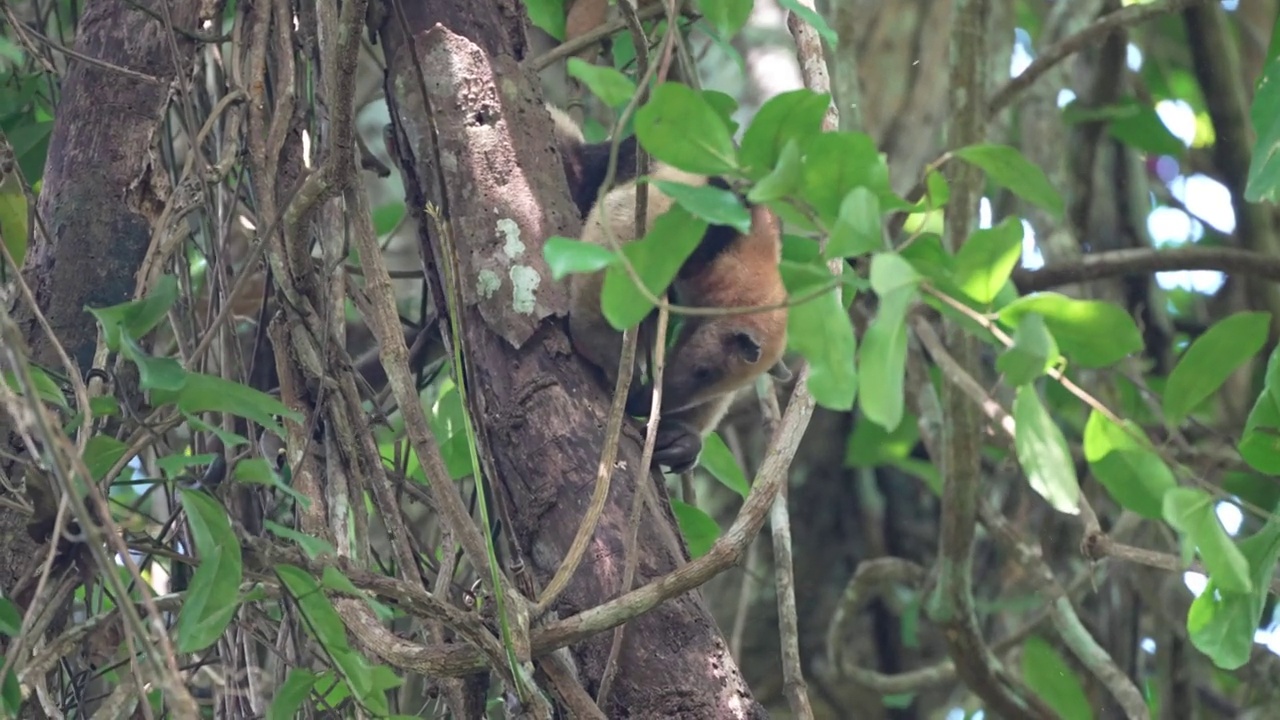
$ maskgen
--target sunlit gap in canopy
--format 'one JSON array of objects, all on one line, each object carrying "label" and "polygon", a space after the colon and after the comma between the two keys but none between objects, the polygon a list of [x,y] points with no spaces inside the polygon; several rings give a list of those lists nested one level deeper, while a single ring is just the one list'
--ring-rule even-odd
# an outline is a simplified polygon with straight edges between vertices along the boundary
[{"label": "sunlit gap in canopy", "polygon": [[[1176,159],[1168,156],[1155,159],[1156,173],[1182,207],[1157,206],[1148,216],[1148,231],[1156,248],[1175,247],[1201,240],[1205,234],[1204,222],[1220,233],[1231,233],[1236,225],[1229,189],[1203,174],[1183,175]],[[1155,109],[1163,124],[1189,148],[1196,138],[1197,119],[1192,108],[1182,100],[1160,100]],[[1224,274],[1214,271],[1177,271],[1156,273],[1156,281],[1164,289],[1179,288],[1205,294],[1215,293],[1224,283]],[[1015,29],[1015,43],[1011,54],[1010,77],[1023,73],[1034,59],[1031,39],[1024,29]],[[1030,270],[1043,266],[1044,260],[1038,248],[1033,227],[1023,220],[1024,232],[1022,266]],[[1127,48],[1126,64],[1134,73],[1141,69],[1143,62],[1142,51],[1131,43]],[[1071,89],[1061,88],[1056,102],[1061,109],[1077,97]],[[990,225],[990,205],[984,197],[980,210],[982,227]],[[1238,2],[1223,2],[1224,9],[1234,11]]]}]

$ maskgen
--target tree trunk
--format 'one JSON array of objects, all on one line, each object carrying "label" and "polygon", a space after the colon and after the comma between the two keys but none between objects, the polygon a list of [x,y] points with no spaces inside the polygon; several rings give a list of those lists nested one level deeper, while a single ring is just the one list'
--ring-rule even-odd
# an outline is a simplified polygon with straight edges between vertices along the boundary
[{"label": "tree trunk", "polygon": [[[478,444],[490,483],[509,512],[509,532],[541,589],[565,556],[592,494],[610,395],[572,351],[566,333],[567,294],[542,261],[542,242],[551,235],[575,236],[580,224],[570,204],[557,158],[550,150],[551,125],[540,104],[536,76],[517,65],[525,54],[524,15],[516,1],[490,0],[473,3],[404,2],[408,34],[393,11],[381,27],[388,68],[386,90],[410,207],[420,214],[425,202],[435,205],[457,248],[456,265],[465,307],[458,308],[461,337],[474,416],[480,421]],[[627,624],[613,690],[601,707],[608,717],[701,718],[764,717],[764,710],[755,703],[699,591],[670,600]],[[673,570],[687,560],[661,481],[637,476],[641,453],[638,436],[624,432],[608,498],[592,545],[569,586],[552,609],[561,617],[584,610],[618,595],[627,551],[640,552],[636,585]],[[572,649],[586,690],[596,696],[606,666],[613,633],[604,633]],[[444,281],[437,264],[448,261],[434,220],[419,216],[425,272],[438,289]],[[640,525],[638,548],[624,548],[633,500],[640,482],[652,482],[658,505]]]},{"label": "tree trunk", "polygon": [[[96,321],[85,306],[101,307],[133,299],[138,268],[151,242],[153,223],[162,209],[169,179],[157,162],[155,141],[169,107],[170,87],[177,78],[189,78],[197,44],[187,34],[198,30],[199,0],[163,0],[168,10],[155,0],[98,0],[86,6],[77,26],[76,53],[96,60],[95,64],[70,58],[51,135],[32,238],[23,273],[56,338],[46,335],[26,305],[16,310],[33,361],[60,374],[68,371],[58,359],[54,342],[61,344],[82,375],[93,367],[97,335]],[[33,520],[0,505],[0,589],[9,590],[32,565],[38,546],[25,529]],[[0,436],[10,437],[9,428],[0,424]],[[177,31],[155,17],[169,17]],[[221,9],[209,8],[216,18]]]}]

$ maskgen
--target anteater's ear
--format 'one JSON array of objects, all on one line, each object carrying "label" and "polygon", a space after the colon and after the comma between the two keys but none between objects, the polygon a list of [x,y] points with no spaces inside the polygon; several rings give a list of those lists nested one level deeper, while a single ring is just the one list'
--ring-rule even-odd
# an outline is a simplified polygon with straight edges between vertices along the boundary
[{"label": "anteater's ear", "polygon": [[732,343],[733,347],[733,351],[737,352],[743,359],[750,363],[755,363],[759,361],[762,355],[762,349],[760,344],[751,333],[744,331],[739,331],[734,333]]},{"label": "anteater's ear", "polygon": [[779,359],[768,371],[770,375],[780,381],[784,382],[791,381],[793,374],[783,360]]}]

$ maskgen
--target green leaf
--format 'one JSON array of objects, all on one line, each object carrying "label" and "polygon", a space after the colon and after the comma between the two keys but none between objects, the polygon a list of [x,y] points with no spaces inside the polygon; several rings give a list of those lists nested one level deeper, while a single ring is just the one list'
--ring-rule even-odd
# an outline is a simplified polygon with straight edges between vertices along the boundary
[{"label": "green leaf", "polygon": [[567,70],[570,76],[578,79],[607,106],[616,107],[626,104],[636,92],[636,85],[631,79],[612,67],[592,64],[576,57],[570,57],[567,62]]},{"label": "green leaf", "polygon": [[1020,218],[1012,216],[993,227],[975,231],[963,244],[956,254],[954,280],[962,291],[973,300],[983,305],[989,305],[1009,279],[1020,257],[1023,239],[1023,228]]},{"label": "green leaf", "polygon": [[[0,688],[0,698],[8,716],[17,717],[23,702],[20,685],[14,669],[9,669],[3,678]],[[0,668],[6,665],[4,656],[0,654]]]},{"label": "green leaf", "polygon": [[183,453],[175,453],[163,457],[157,458],[155,462],[157,467],[166,478],[172,478],[182,474],[189,468],[209,465],[216,459],[217,455],[213,453],[205,453],[194,455]]},{"label": "green leaf", "polygon": [[[736,133],[738,125],[732,119],[733,114],[738,111],[738,101],[732,96],[723,92],[712,90],[702,90],[702,97],[717,113],[725,125],[729,130],[731,135]],[[728,46],[729,50],[736,53],[732,46]],[[724,48],[724,44],[716,43]]]},{"label": "green leaf", "polygon": [[961,148],[952,153],[958,158],[964,160],[983,170],[993,183],[1010,191],[1019,197],[1047,211],[1056,219],[1062,219],[1064,211],[1064,203],[1062,198],[1039,167],[1029,161],[1015,148],[1003,145],[981,144]]},{"label": "green leaf", "polygon": [[89,403],[91,415],[94,419],[117,416],[120,415],[120,406],[118,400],[112,396],[100,396],[96,397],[91,397]]},{"label": "green leaf", "polygon": [[[650,230],[643,238],[623,246],[622,251],[630,260],[643,283],[655,297],[661,297],[685,261],[701,241],[708,227],[706,222],[695,218],[681,206],[676,205],[656,218]],[[603,314],[613,328],[623,330],[640,322],[654,307],[628,275],[621,262],[607,268],[601,292]]]},{"label": "green leaf", "polygon": [[176,649],[180,653],[198,652],[209,647],[220,638],[237,610],[240,583],[243,578],[241,548],[223,507],[201,490],[182,489],[181,498],[201,561],[192,577],[187,598],[180,611],[176,627],[177,637]]},{"label": "green leaf", "polygon": [[101,308],[86,307],[87,310],[96,317],[104,330],[104,338],[109,350],[120,351],[121,332],[133,339],[140,339],[156,326],[164,317],[177,299],[177,279],[171,275],[162,275],[148,295],[141,299]]},{"label": "green leaf", "polygon": [[853,257],[883,249],[885,244],[882,232],[879,201],[878,197],[865,187],[855,187],[846,196],[841,204],[837,220],[831,230],[825,255],[828,258],[841,257]]},{"label": "green leaf", "polygon": [[810,137],[803,145],[804,156],[800,197],[816,210],[823,223],[829,226],[836,222],[846,196],[856,187],[866,187],[880,200],[880,212],[904,208],[908,205],[895,195],[889,183],[888,168],[875,143],[869,136],[861,133],[829,132]]},{"label": "green leaf", "polygon": [[1256,87],[1253,102],[1250,109],[1250,117],[1257,139],[1253,147],[1244,197],[1250,204],[1265,201],[1275,202],[1280,199],[1280,193],[1276,193],[1280,185],[1280,57],[1271,56]]},{"label": "green leaf", "polygon": [[1124,113],[1112,120],[1108,127],[1109,134],[1126,145],[1150,154],[1182,157],[1186,155],[1187,148],[1183,141],[1173,134],[1160,118],[1153,106],[1141,104],[1134,100],[1129,111]]},{"label": "green leaf", "polygon": [[720,527],[709,515],[700,509],[671,497],[670,502],[682,534],[688,545],[691,559],[697,559],[708,552],[720,535]]},{"label": "green leaf", "polygon": [[[29,239],[28,209],[25,196],[22,191],[16,175],[12,174],[0,184],[0,238],[19,269],[23,266]],[[3,265],[3,257],[0,255],[0,265]]]},{"label": "green leaf", "polygon": [[275,571],[282,583],[297,602],[309,621],[309,628],[314,636],[327,652],[336,653],[350,649],[343,623],[316,579],[301,569],[287,564],[275,566]]},{"label": "green leaf", "polygon": [[699,464],[721,483],[744,498],[749,494],[749,483],[743,471],[730,451],[717,433],[713,432],[703,439],[702,453],[699,458]]},{"label": "green leaf", "polygon": [[926,176],[926,186],[928,207],[936,208],[940,208],[946,205],[949,200],[949,186],[943,174],[936,170],[930,170]]},{"label": "green leaf", "polygon": [[1078,514],[1080,490],[1074,464],[1065,437],[1042,403],[1033,384],[1018,388],[1014,406],[1014,419],[1016,423],[1015,440],[1016,454],[1033,490],[1043,497],[1056,510],[1071,515]]},{"label": "green leaf", "polygon": [[231,559],[229,551],[221,547],[212,547],[202,558],[190,581],[187,598],[180,611],[175,630],[176,637],[175,649],[180,653],[199,652],[211,646],[221,637],[237,611],[238,601],[238,587],[242,571],[242,567],[238,560]]},{"label": "green leaf", "polygon": [[919,430],[916,418],[908,413],[893,431],[887,431],[880,425],[870,422],[856,422],[847,442],[843,463],[846,468],[870,468],[902,460],[907,459],[919,440]]},{"label": "green leaf", "polygon": [[758,179],[767,173],[775,172],[782,166],[788,144],[796,143],[798,152],[800,144],[822,132],[822,123],[831,102],[831,94],[815,92],[804,88],[777,94],[771,98],[757,111],[743,135],[739,157],[742,166],[750,178]]},{"label": "green leaf", "polygon": [[706,221],[710,224],[733,227],[743,234],[749,233],[751,228],[751,214],[744,206],[740,198],[734,192],[709,185],[694,186],[670,181],[652,180],[651,184],[688,211],[695,217]]},{"label": "green leaf", "polygon": [[110,470],[125,454],[128,450],[128,446],[123,442],[109,435],[101,434],[90,437],[86,444],[83,458],[92,478],[95,483],[102,481]]},{"label": "green leaf", "polygon": [[1179,487],[1166,491],[1163,500],[1163,518],[1180,533],[1185,547],[1194,546],[1198,551],[1211,578],[1221,589],[1232,592],[1248,593],[1254,589],[1249,573],[1249,563],[1223,527],[1215,511],[1215,499],[1206,492],[1197,488]]},{"label": "green leaf", "polygon": [[12,637],[16,637],[21,633],[22,618],[16,607],[11,601],[4,597],[0,597],[0,634]]},{"label": "green leaf", "polygon": [[1048,642],[1037,636],[1030,636],[1024,644],[1022,656],[1022,674],[1027,686],[1062,718],[1070,720],[1091,720],[1094,716],[1087,696],[1076,674],[1057,651]]},{"label": "green leaf", "polygon": [[[841,301],[840,293],[832,289],[810,300],[791,306],[788,312],[787,327],[789,348],[804,357],[810,366],[807,387],[818,405],[829,409],[846,411],[852,408],[859,384],[855,365],[856,341],[851,321]],[[803,265],[807,272],[799,272],[797,267],[788,267],[782,273],[791,299],[809,295],[832,284],[834,277],[825,265],[817,261]]]},{"label": "green leaf", "polygon": [[318,676],[310,671],[303,668],[291,668],[285,681],[277,690],[266,712],[266,720],[293,720],[304,702],[310,694]]},{"label": "green leaf", "polygon": [[43,169],[47,159],[49,143],[53,127],[53,121],[37,121],[33,122],[29,120],[6,130],[6,135],[25,178],[33,185],[33,189],[37,194],[41,190],[36,186],[43,173]]},{"label": "green leaf", "polygon": [[372,216],[375,233],[379,236],[384,236],[393,231],[405,216],[406,206],[402,203],[397,202],[384,205],[374,210]]},{"label": "green leaf", "polygon": [[1087,367],[1103,367],[1112,364],[1143,348],[1143,338],[1131,316],[1115,304],[1094,300],[1076,300],[1057,293],[1039,293],[1017,299],[999,311],[999,321],[1009,327],[1016,327],[1023,316],[1030,312],[1040,314],[1064,354],[1073,361]]},{"label": "green leaf", "polygon": [[1247,419],[1238,449],[1247,463],[1260,472],[1270,475],[1280,475],[1280,346],[1272,351],[1267,364],[1263,390],[1259,395]]},{"label": "green leaf", "polygon": [[1266,603],[1270,581],[1280,554],[1280,525],[1273,518],[1259,532],[1239,542],[1239,550],[1247,562],[1255,591],[1247,593],[1225,591],[1211,578],[1204,590],[1192,603],[1187,615],[1187,630],[1193,645],[1208,656],[1220,668],[1233,671],[1248,663],[1253,650],[1255,633],[1259,626]]},{"label": "green leaf", "polygon": [[737,34],[746,23],[753,6],[753,0],[700,0],[698,6],[703,16],[714,28],[721,37],[728,38]]},{"label": "green leaf", "polygon": [[180,494],[183,507],[187,514],[188,521],[197,550],[202,552],[217,546],[221,547],[232,546],[237,557],[239,557],[239,544],[228,518],[226,509],[211,496],[203,491],[190,489],[182,489]]},{"label": "green leaf", "polygon": [[274,568],[277,576],[296,601],[307,621],[305,625],[332,659],[351,689],[352,694],[378,716],[387,714],[386,696],[373,684],[374,672],[365,659],[351,648],[347,641],[345,626],[330,601],[314,578],[299,568],[289,565],[279,565]]},{"label": "green leaf", "polygon": [[812,9],[795,0],[779,0],[779,5],[783,8],[791,11],[815,29],[822,38],[834,49],[838,43],[838,37],[834,30],[830,27],[822,16]]},{"label": "green leaf", "polygon": [[903,289],[915,290],[923,279],[911,264],[897,254],[889,252],[882,252],[874,256],[871,261],[870,280],[873,291],[879,296],[888,295]]},{"label": "green leaf", "polygon": [[1059,356],[1057,344],[1047,327],[1042,316],[1036,313],[1027,313],[1019,323],[1013,337],[1014,344],[997,358],[996,367],[1005,377],[1006,382],[1011,386],[1018,387],[1032,382],[1044,374],[1056,361]]},{"label": "green leaf", "polygon": [[[33,365],[28,365],[28,372],[36,393],[40,400],[54,404],[63,409],[71,409],[66,398],[58,384],[40,367]],[[2,375],[7,387],[20,396],[24,394],[19,386],[18,379],[14,373],[6,371]]]},{"label": "green leaf", "polygon": [[[303,419],[301,414],[290,409],[276,398],[242,384],[229,381],[213,375],[192,372],[187,374],[186,381],[176,398],[177,405],[186,414],[197,414],[211,412],[225,412],[254,421],[266,429],[283,437],[284,433],[275,421],[278,415],[299,422]],[[170,395],[156,392],[156,400],[161,403],[175,400]]]},{"label": "green leaf", "polygon": [[788,196],[799,188],[802,180],[802,157],[799,143],[794,139],[789,139],[783,149],[776,165],[771,171],[752,186],[747,195],[747,199],[754,203],[762,204]]},{"label": "green leaf", "polygon": [[451,380],[447,380],[441,387],[440,393],[432,407],[431,423],[433,432],[440,441],[442,456],[452,479],[458,479],[472,476],[476,470],[473,466],[471,440],[467,431],[466,416],[461,397]]},{"label": "green leaf", "polygon": [[566,36],[566,16],[564,4],[564,0],[526,0],[523,4],[528,14],[529,19],[532,24],[547,33],[558,41],[563,42]]},{"label": "green leaf", "polygon": [[595,272],[603,269],[618,261],[620,257],[607,247],[560,236],[552,236],[544,243],[544,258],[552,272],[553,279],[560,280],[570,274]]},{"label": "green leaf", "polygon": [[290,496],[303,508],[309,507],[311,503],[310,499],[282,481],[280,475],[275,469],[273,465],[263,458],[246,458],[236,462],[232,476],[238,482],[262,485],[274,488]]},{"label": "green leaf", "polygon": [[228,449],[250,444],[248,439],[234,432],[226,430],[219,425],[215,425],[204,422],[198,415],[185,414],[184,419],[191,427],[193,431],[210,433],[217,437]]},{"label": "green leaf", "polygon": [[1270,326],[1270,312],[1239,312],[1216,322],[1188,347],[1170,374],[1163,395],[1163,409],[1171,426],[1179,426],[1195,408],[1219,389],[1232,373],[1262,349],[1267,339]]},{"label": "green leaf", "polygon": [[1154,107],[1132,97],[1127,97],[1115,103],[1102,107],[1087,107],[1081,100],[1073,100],[1063,108],[1062,119],[1072,125],[1087,122],[1105,122],[1110,135],[1125,144],[1151,154],[1181,157],[1186,154],[1186,147],[1180,139],[1173,135],[1157,114]]},{"label": "green leaf", "polygon": [[268,520],[264,522],[264,528],[276,535],[293,541],[301,547],[308,557],[313,560],[320,557],[336,555],[336,550],[328,543],[322,539],[310,536]]},{"label": "green leaf", "polygon": [[878,311],[865,333],[859,356],[861,386],[858,399],[861,412],[869,420],[891,432],[901,424],[905,407],[905,368],[908,338],[906,314],[917,295],[922,278],[907,261],[895,254],[884,252],[872,256],[870,273],[872,288],[880,298]]},{"label": "green leaf", "polygon": [[737,154],[730,133],[716,110],[697,92],[685,85],[674,82],[665,82],[654,89],[648,102],[635,113],[635,134],[642,147],[659,160],[687,172],[710,175],[732,172],[737,168]]},{"label": "green leaf", "polygon": [[173,392],[180,390],[187,380],[187,373],[180,363],[171,358],[149,356],[132,336],[125,334],[120,339],[120,352],[138,367],[140,389]]},{"label": "green leaf", "polygon": [[1134,423],[1126,422],[1122,428],[1095,408],[1091,413],[1085,427],[1083,441],[1084,454],[1094,476],[1104,487],[1112,498],[1123,507],[1145,517],[1158,520],[1163,518],[1163,500],[1165,493],[1178,486],[1173,473],[1150,445],[1142,429]]},{"label": "green leaf", "polygon": [[8,38],[2,38],[0,41],[0,57],[15,65],[21,64],[26,60],[26,55],[21,46]]}]

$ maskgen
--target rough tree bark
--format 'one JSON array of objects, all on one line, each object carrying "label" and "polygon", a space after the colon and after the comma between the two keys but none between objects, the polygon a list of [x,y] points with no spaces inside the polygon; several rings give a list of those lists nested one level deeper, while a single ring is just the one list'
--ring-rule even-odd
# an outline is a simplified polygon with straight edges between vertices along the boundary
[{"label": "rough tree bark", "polygon": [[[168,179],[159,168],[154,142],[169,107],[171,83],[190,74],[197,45],[190,38],[203,14],[218,12],[201,0],[99,0],[87,5],[78,22],[75,51],[102,64],[93,64],[70,58],[52,131],[33,235],[23,273],[52,329],[82,374],[92,368],[97,336],[96,322],[84,306],[105,306],[133,299],[136,273],[152,238],[152,227],[169,192]],[[0,515],[0,589],[10,589],[36,556],[37,546],[25,529],[31,519],[3,506]],[[65,371],[53,350],[53,340],[43,332],[26,306],[15,309],[33,360],[60,373]],[[8,437],[10,428],[0,425],[0,437]],[[156,17],[168,17],[178,32]]]},{"label": "rough tree bark", "polygon": [[[404,16],[390,12],[381,29],[387,60],[386,90],[410,207],[418,216],[426,272],[438,288],[443,280],[435,265],[444,259],[435,223],[421,212],[426,202],[437,206],[458,250],[456,260],[465,307],[459,308],[463,351],[482,452],[492,456],[487,478],[509,510],[510,532],[539,587],[544,587],[568,550],[594,487],[609,397],[569,347],[564,316],[568,297],[542,261],[542,242],[551,235],[573,236],[579,229],[552,146],[550,122],[539,106],[536,76],[518,65],[525,54],[524,13],[515,0],[485,0],[473,3],[403,2]],[[628,624],[612,693],[602,707],[608,717],[762,717],[702,598],[697,591],[674,599]],[[626,550],[623,545],[637,482],[652,482],[659,504],[640,527],[636,586],[676,568],[687,559],[661,482],[635,476],[640,463],[639,436],[624,432],[608,499],[592,545],[567,590],[553,608],[561,617],[587,609],[619,594]],[[613,633],[605,633],[573,648],[586,689],[595,696],[606,665]]]}]

